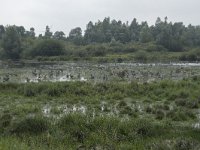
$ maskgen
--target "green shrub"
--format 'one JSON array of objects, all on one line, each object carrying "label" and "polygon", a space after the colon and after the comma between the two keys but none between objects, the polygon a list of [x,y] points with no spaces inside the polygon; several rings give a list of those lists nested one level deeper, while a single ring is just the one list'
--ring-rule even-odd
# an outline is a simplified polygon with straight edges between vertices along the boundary
[{"label": "green shrub", "polygon": [[34,57],[37,56],[56,56],[63,55],[64,53],[65,48],[62,42],[57,40],[49,39],[44,39],[46,40],[41,40],[35,44],[31,51],[30,50],[30,55]]},{"label": "green shrub", "polygon": [[146,52],[142,51],[140,51],[136,53],[134,58],[135,58],[136,61],[143,62],[143,63],[147,61],[147,56]]}]

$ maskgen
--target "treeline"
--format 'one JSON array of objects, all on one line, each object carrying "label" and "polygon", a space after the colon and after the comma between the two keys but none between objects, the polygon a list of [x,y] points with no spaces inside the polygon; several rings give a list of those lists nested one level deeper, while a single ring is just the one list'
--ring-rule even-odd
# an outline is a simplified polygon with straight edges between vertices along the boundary
[{"label": "treeline", "polygon": [[182,22],[178,22],[174,23],[168,21],[167,16],[163,22],[160,18],[157,18],[155,25],[149,26],[147,22],[142,22],[140,25],[135,18],[133,20],[130,25],[128,23],[123,23],[120,21],[112,20],[111,22],[110,18],[105,18],[102,22],[100,21],[94,24],[91,21],[87,26],[87,28],[85,32],[84,39],[84,40],[87,44],[96,42],[99,43],[105,43],[113,41],[119,41],[122,43],[134,42],[138,42],[145,43],[154,41],[155,42],[163,46],[169,50],[172,51],[182,51],[184,46],[199,46],[200,44],[200,26],[194,26],[190,25],[186,27]]},{"label": "treeline", "polygon": [[[80,27],[75,28],[71,30],[68,36],[65,35],[63,31],[57,31],[53,33],[49,27],[50,26],[46,26],[44,35],[40,34],[36,37],[35,30],[32,26],[28,32],[23,26],[6,26],[0,25],[0,54],[1,58],[17,59],[24,58],[29,58],[39,56],[57,56],[62,55],[78,57],[91,56],[103,56],[109,53],[131,53],[136,51],[135,45],[148,44],[149,42],[150,51],[159,51],[180,52],[195,48],[200,46],[200,26],[196,26],[190,25],[186,26],[181,22],[177,22],[173,23],[168,21],[166,16],[163,22],[158,16],[155,25],[149,26],[146,21],[140,23],[139,24],[135,18],[130,24],[128,22],[124,23],[122,21],[112,20],[108,17],[101,21],[94,23],[90,21],[87,25],[86,29],[84,33]],[[188,55],[180,57],[184,60],[188,60]],[[196,60],[199,57],[191,56],[192,59]]]}]

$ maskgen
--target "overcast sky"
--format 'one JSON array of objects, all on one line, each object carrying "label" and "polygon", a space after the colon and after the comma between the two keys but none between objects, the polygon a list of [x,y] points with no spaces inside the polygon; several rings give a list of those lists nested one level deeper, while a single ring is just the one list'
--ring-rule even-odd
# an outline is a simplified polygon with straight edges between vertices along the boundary
[{"label": "overcast sky", "polygon": [[114,19],[131,22],[133,18],[137,18],[139,22],[143,21],[147,21],[150,25],[154,24],[157,17],[159,16],[163,19],[166,15],[171,22],[180,21],[187,25],[191,23],[191,24],[196,25],[200,25],[200,0],[0,0],[1,5],[0,12],[0,24],[7,25],[23,25],[28,31],[30,27],[34,27],[37,33],[44,31],[46,25],[50,25],[52,32],[59,31],[64,31],[67,35],[71,29],[76,27],[80,27],[85,31],[86,24],[90,21],[95,22],[109,16]]}]

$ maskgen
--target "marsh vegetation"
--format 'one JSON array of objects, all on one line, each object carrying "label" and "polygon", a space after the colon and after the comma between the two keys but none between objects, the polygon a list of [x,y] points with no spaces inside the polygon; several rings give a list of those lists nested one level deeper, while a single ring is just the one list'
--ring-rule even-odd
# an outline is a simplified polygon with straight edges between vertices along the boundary
[{"label": "marsh vegetation", "polygon": [[[120,81],[116,82],[103,82],[99,83],[89,82],[58,82],[54,83],[50,82],[30,83],[1,83],[0,88],[1,92],[0,97],[0,125],[1,129],[0,146],[4,149],[163,149],[198,149],[200,145],[200,135],[199,137],[200,125],[199,115],[200,97],[199,93],[200,85],[200,78],[196,76],[187,79],[154,81],[146,83]],[[16,143],[10,146],[9,142]]]}]

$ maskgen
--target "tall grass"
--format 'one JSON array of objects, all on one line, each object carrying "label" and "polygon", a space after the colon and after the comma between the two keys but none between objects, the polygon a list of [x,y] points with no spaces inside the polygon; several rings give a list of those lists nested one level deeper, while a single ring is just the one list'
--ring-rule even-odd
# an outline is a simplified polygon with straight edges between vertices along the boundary
[{"label": "tall grass", "polygon": [[[191,149],[199,145],[200,138],[197,134],[200,129],[194,129],[189,126],[197,120],[196,113],[199,106],[199,102],[200,78],[177,81],[165,81],[140,84],[135,82],[129,83],[121,82],[115,83],[111,82],[107,83],[97,83],[99,84],[80,82],[47,83],[9,84],[0,83],[0,149],[15,149],[8,146],[8,140],[15,144],[16,142],[16,149],[44,149],[134,149],[164,149],[168,142],[170,141],[173,149]],[[74,112],[64,115],[63,110],[56,106],[69,104],[69,107],[74,106],[74,104],[86,106],[88,109],[85,114]],[[55,113],[45,117],[42,108],[49,105],[53,107],[51,111]],[[105,104],[105,111],[100,110],[102,103]],[[139,103],[143,108],[139,111],[137,107]],[[109,108],[117,109],[113,116],[113,111]],[[96,113],[93,117],[93,111]]]}]

